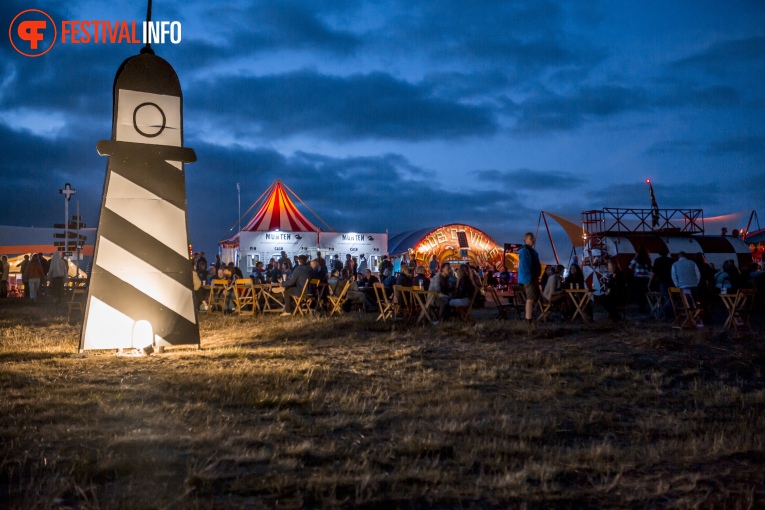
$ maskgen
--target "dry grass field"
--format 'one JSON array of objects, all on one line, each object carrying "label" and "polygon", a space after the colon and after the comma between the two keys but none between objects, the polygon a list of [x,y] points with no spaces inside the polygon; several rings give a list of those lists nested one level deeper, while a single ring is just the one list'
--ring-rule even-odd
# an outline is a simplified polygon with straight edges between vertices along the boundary
[{"label": "dry grass field", "polygon": [[731,334],[717,327],[681,333],[649,320],[590,324],[543,324],[531,329],[516,321],[494,322],[492,310],[478,311],[476,325],[446,323],[437,327],[374,323],[374,315],[351,315],[336,319],[201,316],[202,350],[179,349],[146,358],[117,357],[113,352],[77,356],[79,325],[67,325],[64,310],[0,305],[0,508],[305,508],[328,507],[398,508],[764,508],[765,502],[765,334]]}]

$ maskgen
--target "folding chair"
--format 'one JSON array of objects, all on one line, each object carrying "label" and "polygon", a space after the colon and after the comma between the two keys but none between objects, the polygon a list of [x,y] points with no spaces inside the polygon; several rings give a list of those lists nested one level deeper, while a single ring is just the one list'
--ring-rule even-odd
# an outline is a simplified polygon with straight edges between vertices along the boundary
[{"label": "folding chair", "polygon": [[735,302],[732,321],[731,321],[734,328],[745,327],[751,329],[750,318],[754,308],[755,296],[755,289],[739,289],[737,293],[737,297]]},{"label": "folding chair", "polygon": [[[255,304],[253,284],[249,279],[242,279],[234,282],[233,287],[236,309],[237,313],[244,314],[254,315],[256,306]],[[245,309],[249,307],[249,311]]]},{"label": "folding chair", "polygon": [[408,287],[399,285],[393,285],[394,296],[393,300],[394,316],[409,319],[412,317],[411,295],[412,287]]},{"label": "folding chair", "polygon": [[458,317],[464,322],[470,323],[474,321],[471,316],[471,313],[476,297],[480,291],[480,287],[475,287],[470,303],[467,307],[454,307]]},{"label": "folding chair", "polygon": [[682,289],[670,286],[669,291],[670,300],[675,316],[675,320],[672,327],[676,329],[695,329],[703,326],[701,318],[702,309],[695,306],[695,301]]},{"label": "folding chair", "polygon": [[393,303],[389,301],[383,283],[378,282],[373,284],[374,291],[380,312],[376,320],[385,322],[389,319],[393,319],[394,315]]},{"label": "folding chair", "polygon": [[351,283],[350,279],[347,279],[342,286],[338,295],[336,289],[340,286],[340,282],[335,286],[327,297],[330,304],[330,311],[329,316],[338,315],[342,315],[343,311],[343,306],[347,299],[347,293]]},{"label": "folding chair", "polygon": [[500,298],[496,290],[493,286],[484,286],[487,292],[495,304],[498,314],[496,318],[498,320],[508,320],[508,316],[507,314],[508,310],[513,309],[513,304],[509,302],[507,303],[502,303]]},{"label": "folding chair", "polygon": [[517,317],[521,318],[525,313],[526,297],[526,293],[524,287],[520,285],[513,285],[513,296],[512,307],[515,309]]},{"label": "folding chair", "polygon": [[[280,287],[278,284],[266,284],[262,286],[261,295],[263,302],[260,308],[263,313],[269,312],[280,313],[284,312],[283,293],[274,291]],[[284,289],[279,289],[283,292]]]},{"label": "folding chair", "polygon": [[67,322],[71,322],[71,317],[73,312],[77,312],[80,317],[84,314],[84,301],[87,291],[87,289],[83,287],[73,287],[71,290],[71,299],[67,303],[68,307],[68,311]]},{"label": "folding chair", "polygon": [[208,299],[208,313],[211,313],[217,307],[220,311],[224,310],[227,288],[229,281],[225,279],[213,279],[210,288],[210,293]]},{"label": "folding chair", "polygon": [[295,305],[292,316],[298,314],[303,315],[315,313],[316,299],[315,293],[321,280],[318,279],[309,279],[305,283],[300,295],[291,297],[295,301]]},{"label": "folding chair", "polygon": [[543,297],[541,297],[537,300],[536,305],[540,312],[536,320],[537,322],[546,321],[551,315],[553,303],[552,302]]}]

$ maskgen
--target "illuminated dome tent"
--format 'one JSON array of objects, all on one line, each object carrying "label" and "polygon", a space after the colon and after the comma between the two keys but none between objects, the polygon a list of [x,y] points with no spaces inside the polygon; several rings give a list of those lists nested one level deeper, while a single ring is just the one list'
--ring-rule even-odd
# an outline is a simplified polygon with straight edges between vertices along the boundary
[{"label": "illuminated dome tent", "polygon": [[412,259],[416,260],[417,264],[427,266],[434,254],[440,263],[447,262],[467,261],[474,265],[482,266],[486,263],[494,265],[500,265],[504,263],[504,251],[489,235],[474,227],[463,224],[450,224],[444,226],[404,232],[392,237],[389,242],[390,247],[389,252],[392,256],[398,256],[406,254]]}]

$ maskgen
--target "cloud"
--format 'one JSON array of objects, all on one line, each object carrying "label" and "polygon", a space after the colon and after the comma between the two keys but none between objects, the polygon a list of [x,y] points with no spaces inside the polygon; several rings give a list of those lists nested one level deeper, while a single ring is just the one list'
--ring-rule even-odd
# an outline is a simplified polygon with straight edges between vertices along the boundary
[{"label": "cloud", "polygon": [[[207,22],[203,28],[200,24],[197,31],[192,32],[192,39],[209,41],[215,47],[219,58],[240,58],[244,56],[256,56],[267,52],[288,51],[305,51],[315,54],[326,54],[343,57],[353,55],[362,45],[362,39],[352,31],[332,24],[328,17],[335,9],[320,3],[286,1],[282,2],[228,2],[224,7],[218,4],[205,2],[195,4],[200,11],[199,16]],[[214,39],[209,34],[226,34],[225,38]]]},{"label": "cloud", "polygon": [[679,152],[687,152],[696,150],[698,148],[698,144],[692,140],[682,139],[675,140],[666,140],[653,143],[649,148],[644,151],[644,155],[655,156],[669,154],[673,154]]},{"label": "cloud", "polygon": [[107,159],[98,156],[95,147],[97,140],[66,138],[54,140],[46,137],[33,135],[28,131],[16,131],[0,123],[0,137],[4,148],[3,157],[0,161],[0,173],[3,177],[3,185],[6,190],[12,190],[5,194],[2,224],[21,225],[49,226],[54,222],[61,222],[63,214],[63,203],[59,202],[58,190],[68,181],[78,192],[76,198],[81,202],[82,212],[87,224],[95,224],[99,211]]},{"label": "cloud", "polygon": [[[702,208],[720,205],[720,200],[723,195],[723,188],[722,183],[689,181],[670,185],[653,184],[653,186],[659,207],[668,209],[683,208]],[[608,185],[598,189],[588,191],[584,194],[590,201],[597,204],[595,208],[609,207],[626,208],[638,208],[649,209],[651,204],[647,184],[642,183],[614,184]]]},{"label": "cloud", "polygon": [[515,131],[519,133],[534,133],[559,130],[569,130],[577,128],[589,119],[600,119],[630,111],[647,110],[650,105],[649,93],[644,88],[615,85],[603,85],[592,87],[583,87],[568,96],[556,94],[548,91],[541,92],[517,105]]},{"label": "cloud", "polygon": [[765,136],[741,136],[737,137],[733,137],[709,143],[705,152],[714,155],[737,154],[747,156],[761,156],[765,155]]},{"label": "cloud", "polygon": [[676,61],[672,63],[672,67],[677,70],[696,70],[720,78],[727,78],[732,71],[746,67],[748,72],[754,71],[761,75],[765,68],[762,64],[765,60],[765,37],[754,37],[717,42],[702,51]]},{"label": "cloud", "polygon": [[[187,89],[186,104],[205,112],[199,117],[213,119],[220,124],[237,131],[243,136],[278,138],[301,134],[340,140],[379,139],[416,141],[438,139],[453,139],[495,133],[497,127],[491,111],[485,106],[468,105],[435,97],[431,88],[396,79],[387,73],[356,74],[345,77],[327,75],[314,71],[304,70],[289,73],[259,77],[221,77],[208,82],[195,82]],[[227,105],[222,111],[221,104]]]},{"label": "cloud", "polygon": [[472,172],[481,181],[489,182],[493,185],[500,183],[511,187],[514,189],[533,190],[569,190],[585,184],[584,180],[570,173],[561,171],[547,171],[535,170],[527,168],[520,168],[516,169],[503,171],[497,170],[477,170]]},{"label": "cloud", "polygon": [[567,131],[577,129],[587,122],[600,121],[627,113],[649,113],[667,109],[690,108],[698,109],[730,107],[739,104],[739,94],[734,88],[722,85],[708,86],[696,86],[686,83],[661,84],[656,81],[650,89],[642,86],[608,85],[584,86],[567,95],[554,93],[548,90],[544,90],[519,103],[512,103],[505,107],[506,113],[515,118],[514,132],[521,134],[538,134],[551,131]]}]

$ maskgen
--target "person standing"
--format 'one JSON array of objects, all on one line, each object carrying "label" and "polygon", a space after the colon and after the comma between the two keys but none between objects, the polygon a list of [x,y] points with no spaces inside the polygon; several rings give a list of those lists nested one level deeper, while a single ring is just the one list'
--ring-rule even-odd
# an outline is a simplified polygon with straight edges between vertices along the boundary
[{"label": "person standing", "polygon": [[195,270],[200,280],[200,281],[204,281],[207,275],[208,263],[205,257],[205,252],[200,252],[199,257],[196,261]]},{"label": "person standing", "polygon": [[52,257],[47,275],[50,282],[51,291],[54,298],[55,304],[60,304],[63,299],[64,287],[65,281],[68,275],[68,262],[62,258],[60,252],[54,252]]},{"label": "person standing", "polygon": [[38,254],[34,254],[29,262],[26,269],[26,273],[28,278],[28,282],[30,298],[37,304],[38,295],[40,288],[41,280],[45,278],[45,273],[42,264],[40,263]]},{"label": "person standing", "polygon": [[23,260],[16,266],[20,268],[20,272],[22,276],[22,282],[24,289],[24,298],[30,298],[29,285],[29,279],[27,274],[27,270],[30,259],[30,255],[25,255]]},{"label": "person standing", "polygon": [[535,237],[530,231],[524,235],[524,246],[519,252],[518,283],[524,285],[526,294],[525,317],[528,323],[532,324],[534,304],[540,297],[539,279],[541,271],[541,265],[538,254],[533,247],[535,243]]},{"label": "person standing", "polygon": [[0,298],[8,298],[8,292],[9,286],[8,284],[10,267],[7,261],[7,256],[3,255],[0,261]]},{"label": "person standing", "polygon": [[652,268],[651,259],[645,247],[641,246],[638,250],[636,255],[630,263],[629,268],[632,274],[630,289],[631,297],[631,302],[637,300],[640,313],[647,313],[647,304],[646,293],[648,292],[649,284]]},{"label": "person standing", "polygon": [[671,271],[673,263],[673,261],[669,256],[669,251],[666,247],[662,247],[659,252],[659,257],[654,261],[651,279],[649,282],[649,289],[653,285],[662,294],[663,304],[658,311],[658,318],[663,319],[667,316],[666,309],[669,305],[669,294],[668,289],[673,286]]},{"label": "person standing", "polygon": [[346,258],[343,270],[349,278],[356,272],[355,269],[355,263],[352,258],[351,254],[346,254]]},{"label": "person standing", "polygon": [[439,272],[440,268],[440,267],[439,263],[435,254],[433,254],[430,262],[429,263],[430,279],[434,278],[437,273]]},{"label": "person standing", "polygon": [[368,264],[364,254],[360,254],[359,259],[358,267],[357,270],[357,274],[365,274],[366,270],[367,270]]},{"label": "person standing", "polygon": [[701,276],[699,269],[695,262],[687,258],[686,252],[680,251],[678,260],[672,265],[671,272],[672,280],[676,287],[695,293],[699,283]]}]

